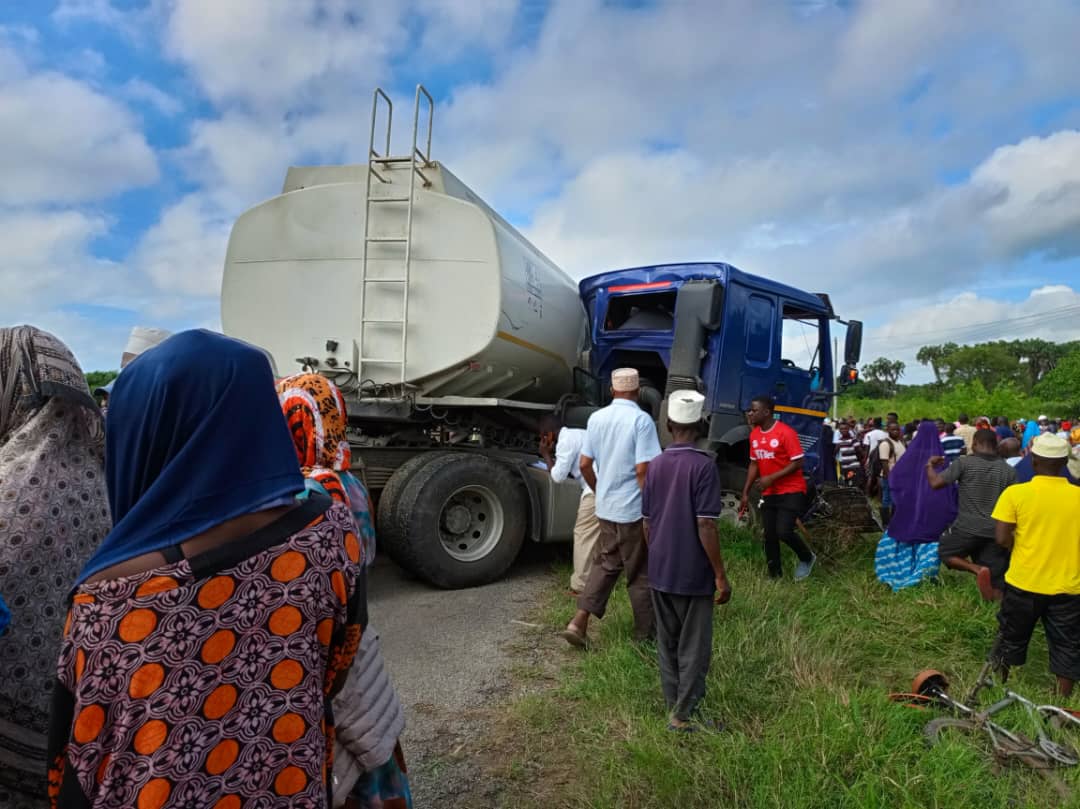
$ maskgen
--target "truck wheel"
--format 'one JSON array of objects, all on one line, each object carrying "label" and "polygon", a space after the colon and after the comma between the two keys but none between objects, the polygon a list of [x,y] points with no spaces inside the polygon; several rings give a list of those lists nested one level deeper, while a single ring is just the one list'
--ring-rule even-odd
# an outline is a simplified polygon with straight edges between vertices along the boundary
[{"label": "truck wheel", "polygon": [[721,487],[721,496],[723,507],[720,518],[742,527],[754,529],[760,524],[759,513],[756,498],[751,497],[748,510],[745,514],[739,515],[739,507],[743,488],[746,480],[747,470],[735,464],[727,463],[719,463],[718,470]]},{"label": "truck wheel", "polygon": [[384,490],[379,510],[379,538],[396,562],[419,577],[439,587],[456,589],[488,583],[502,576],[514,561],[524,541],[527,507],[525,492],[511,470],[484,456],[467,453],[435,453],[413,458],[396,472]]}]

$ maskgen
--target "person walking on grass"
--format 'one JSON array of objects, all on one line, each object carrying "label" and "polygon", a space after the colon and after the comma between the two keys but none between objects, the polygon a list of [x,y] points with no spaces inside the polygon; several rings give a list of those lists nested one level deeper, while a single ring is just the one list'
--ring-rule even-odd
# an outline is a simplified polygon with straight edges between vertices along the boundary
[{"label": "person walking on grass", "polygon": [[739,510],[745,512],[748,507],[751,490],[757,486],[763,493],[763,523],[765,539],[765,551],[769,577],[775,579],[782,577],[780,542],[787,544],[795,553],[799,560],[795,573],[795,580],[808,578],[817,558],[796,532],[796,521],[806,508],[807,485],[802,473],[804,453],[794,429],[774,418],[774,401],[765,395],[752,398],[748,419],[753,428],[750,437],[750,462]]},{"label": "person walking on grass", "polygon": [[673,441],[649,466],[642,497],[645,539],[648,545],[648,572],[655,618],[661,686],[669,714],[669,729],[684,732],[698,729],[692,722],[705,692],[712,651],[713,603],[726,604],[732,595],[719,548],[717,520],[723,508],[719,478],[715,461],[709,454],[694,447],[702,432],[701,422],[704,397],[696,391],[676,391],[669,397],[667,426]]},{"label": "person walking on grass", "polygon": [[975,574],[979,591],[985,600],[1000,600],[1005,571],[1009,563],[1009,554],[995,542],[995,528],[992,513],[1000,494],[1016,481],[1016,471],[998,454],[996,432],[989,430],[978,430],[973,440],[973,453],[958,458],[941,472],[937,468],[946,461],[941,455],[930,458],[926,466],[927,481],[934,490],[958,484],[958,512],[956,520],[939,541],[939,554],[942,564],[952,569]]},{"label": "person walking on grass", "polygon": [[590,415],[581,454],[581,475],[596,495],[596,515],[600,522],[600,534],[588,580],[578,599],[577,613],[560,635],[572,645],[584,648],[587,643],[587,629],[590,616],[603,617],[611,593],[621,573],[625,572],[629,597],[634,617],[634,636],[637,641],[654,637],[653,612],[647,573],[647,552],[643,534],[641,493],[649,464],[661,451],[655,423],[637,404],[639,392],[639,374],[634,368],[622,368],[612,373],[612,403]]},{"label": "person walking on grass", "polygon": [[1058,694],[1068,697],[1080,675],[1080,488],[1071,485],[1061,475],[1069,459],[1069,443],[1060,437],[1042,434],[1031,443],[1031,457],[1035,473],[1030,482],[1009,486],[1000,496],[992,514],[996,524],[996,542],[1011,554],[998,616],[999,631],[989,659],[1005,681],[1010,667],[1024,664],[1029,643],[1036,623],[1041,621],[1045,630],[1052,674],[1056,674]]}]

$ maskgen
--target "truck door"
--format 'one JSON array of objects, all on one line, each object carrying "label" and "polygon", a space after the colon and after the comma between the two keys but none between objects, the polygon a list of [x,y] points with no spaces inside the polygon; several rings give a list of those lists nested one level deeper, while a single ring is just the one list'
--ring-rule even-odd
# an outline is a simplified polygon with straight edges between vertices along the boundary
[{"label": "truck door", "polygon": [[831,400],[827,394],[831,387],[831,356],[828,344],[829,334],[827,317],[819,312],[811,312],[798,305],[782,301],[779,375],[774,396],[781,419],[796,429],[807,456],[805,467],[808,473],[817,465],[817,443],[820,438],[822,419],[827,416]]}]

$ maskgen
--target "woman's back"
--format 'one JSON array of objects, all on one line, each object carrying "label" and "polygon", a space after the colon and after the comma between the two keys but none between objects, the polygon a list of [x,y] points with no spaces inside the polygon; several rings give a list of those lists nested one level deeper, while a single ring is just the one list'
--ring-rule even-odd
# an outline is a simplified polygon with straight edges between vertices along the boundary
[{"label": "woman's back", "polygon": [[[60,805],[113,807],[185,805],[239,807],[254,801],[266,806],[327,806],[328,697],[342,684],[360,639],[365,610],[362,553],[348,508],[317,495],[296,499],[304,487],[265,357],[251,347],[209,333],[189,332],[175,336],[129,365],[114,389],[109,411],[109,442],[132,450],[109,460],[109,483],[117,524],[75,592],[60,659],[60,693],[53,719],[51,782]],[[274,516],[252,533],[239,538],[221,530],[251,515]],[[246,465],[255,451],[261,455],[260,465]],[[259,449],[245,445],[258,436]]]}]

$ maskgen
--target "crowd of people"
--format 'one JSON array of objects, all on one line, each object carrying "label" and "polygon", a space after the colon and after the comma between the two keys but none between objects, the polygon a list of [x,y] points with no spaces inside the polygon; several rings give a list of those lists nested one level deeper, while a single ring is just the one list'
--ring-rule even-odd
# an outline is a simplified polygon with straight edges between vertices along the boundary
[{"label": "crowd of people", "polygon": [[990,658],[1005,678],[1010,666],[1023,664],[1033,628],[1042,621],[1050,649],[1050,670],[1057,676],[1059,693],[1069,695],[1080,674],[1080,423],[1072,419],[984,417],[972,421],[961,412],[954,422],[926,418],[902,425],[894,412],[884,420],[847,418],[826,426],[823,436],[832,445],[838,482],[865,487],[870,494],[880,493],[883,534],[877,548],[875,566],[878,578],[896,591],[937,577],[941,566],[972,574],[983,599],[999,602],[999,634]]},{"label": "crowd of people", "polygon": [[[366,611],[366,576],[376,548],[371,498],[352,468],[344,397],[329,380],[313,373],[275,379],[265,352],[209,331],[135,330],[102,411],[72,353],[53,335],[24,325],[0,330],[0,679],[0,804],[8,808],[286,805],[399,809],[412,803],[400,738],[405,722]],[[984,598],[1000,601],[998,637],[990,656],[1003,674],[1023,663],[1034,625],[1043,622],[1060,693],[1069,695],[1080,669],[1080,427],[1046,418],[901,422],[895,415],[825,425],[821,447],[825,476],[880,497],[883,526],[875,563],[880,580],[897,590],[936,577],[941,565],[971,574]],[[723,726],[699,713],[711,660],[714,607],[732,598],[716,526],[724,507],[717,464],[699,445],[706,428],[703,396],[695,391],[672,392],[661,427],[671,439],[662,451],[656,421],[641,407],[638,371],[622,367],[611,374],[611,401],[578,430],[548,420],[541,425],[541,461],[555,480],[578,479],[581,488],[571,586],[578,608],[560,635],[575,647],[588,647],[590,619],[602,619],[619,577],[626,579],[636,641],[655,641],[669,730],[683,734]],[[808,501],[804,450],[794,430],[776,417],[774,401],[762,395],[750,401],[747,471],[740,509],[761,506],[766,574],[783,578],[782,543],[795,554],[794,580],[808,579],[818,559],[796,527]]]},{"label": "crowd of people", "polygon": [[128,346],[104,418],[73,355],[56,337],[31,326],[0,329],[0,624],[0,805],[12,809],[45,807],[298,806],[410,807],[411,797],[401,744],[404,716],[366,614],[366,571],[376,552],[371,503],[363,484],[351,474],[344,398],[326,378],[308,373],[275,381],[267,355],[252,346],[203,330],[169,334],[138,329]]}]

